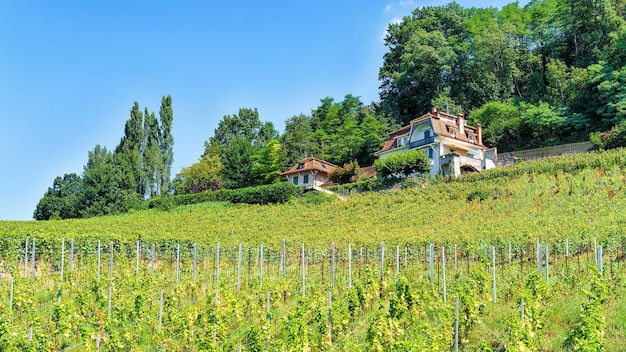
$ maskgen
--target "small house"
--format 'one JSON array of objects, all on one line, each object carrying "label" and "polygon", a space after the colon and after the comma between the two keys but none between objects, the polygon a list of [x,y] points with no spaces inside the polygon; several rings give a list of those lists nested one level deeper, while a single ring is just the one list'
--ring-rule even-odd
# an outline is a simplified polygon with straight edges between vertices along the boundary
[{"label": "small house", "polygon": [[439,174],[456,176],[468,172],[478,172],[485,169],[495,168],[495,164],[492,159],[496,157],[496,148],[490,149],[483,144],[482,137],[482,128],[479,123],[475,127],[468,125],[463,114],[455,115],[438,111],[434,108],[429,112],[409,122],[410,124],[390,133],[386,142],[382,149],[374,154],[380,158],[384,158],[392,154],[412,150],[423,150],[430,159],[432,167],[430,171],[430,177]]},{"label": "small house", "polygon": [[280,175],[284,177],[290,182],[299,187],[301,187],[307,190],[312,189],[319,189],[321,185],[327,182],[331,173],[332,173],[337,166],[326,161],[313,157],[309,157],[299,161],[298,163],[289,170]]}]

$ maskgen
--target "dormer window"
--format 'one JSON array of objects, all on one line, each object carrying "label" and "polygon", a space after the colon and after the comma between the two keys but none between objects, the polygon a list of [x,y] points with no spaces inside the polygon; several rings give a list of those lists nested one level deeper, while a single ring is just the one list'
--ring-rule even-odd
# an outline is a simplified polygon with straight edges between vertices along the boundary
[{"label": "dormer window", "polygon": [[456,137],[456,128],[452,127],[449,127],[449,131],[452,137]]},{"label": "dormer window", "polygon": [[401,138],[397,138],[397,146],[399,147],[403,146],[406,142],[407,137],[403,137]]},{"label": "dormer window", "polygon": [[304,163],[299,163],[297,167],[298,171],[299,170],[304,168]]},{"label": "dormer window", "polygon": [[469,141],[472,143],[476,142],[475,141],[475,134],[473,133],[469,133],[468,136]]}]

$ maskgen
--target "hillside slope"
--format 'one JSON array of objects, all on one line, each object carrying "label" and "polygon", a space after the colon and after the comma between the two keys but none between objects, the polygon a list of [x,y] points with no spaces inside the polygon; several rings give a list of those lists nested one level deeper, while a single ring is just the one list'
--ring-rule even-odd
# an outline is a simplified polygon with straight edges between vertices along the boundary
[{"label": "hillside slope", "polygon": [[[38,222],[0,221],[0,233],[5,237],[54,237],[127,239],[131,243],[137,239],[189,241],[193,242],[277,246],[283,238],[291,245],[303,242],[313,246],[326,246],[332,241],[339,243],[351,242],[357,245],[374,245],[382,241],[391,244],[438,242],[443,245],[456,242],[493,241],[504,243],[531,242],[537,239],[548,241],[569,238],[570,242],[587,241],[591,236],[609,239],[621,234],[626,218],[624,186],[626,174],[620,161],[626,157],[626,151],[621,151],[557,158],[544,161],[523,163],[521,167],[504,168],[473,176],[460,182],[440,182],[424,188],[361,194],[350,197],[346,202],[330,199],[320,202],[302,198],[278,205],[233,205],[226,203],[207,203],[176,208],[168,212],[152,210],[117,216],[77,220]],[[582,158],[595,158],[601,162],[613,160],[600,167],[569,167]]]}]

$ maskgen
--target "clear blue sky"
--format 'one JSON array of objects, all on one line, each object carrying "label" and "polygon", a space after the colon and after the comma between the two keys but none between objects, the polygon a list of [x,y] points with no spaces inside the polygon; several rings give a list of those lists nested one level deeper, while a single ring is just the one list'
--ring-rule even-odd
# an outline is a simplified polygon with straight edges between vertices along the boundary
[{"label": "clear blue sky", "polygon": [[[134,101],[158,114],[161,96],[170,94],[173,100],[174,116],[173,134],[175,138],[173,176],[183,167],[193,164],[203,151],[203,142],[211,136],[219,120],[225,115],[235,114],[242,107],[257,108],[262,121],[272,121],[279,131],[283,131],[285,119],[300,113],[308,114],[327,96],[340,100],[347,94],[358,95],[365,104],[378,100],[378,72],[385,49],[382,39],[387,25],[422,5],[443,5],[445,1],[363,1],[359,0],[337,1],[154,1],[0,1],[0,174],[0,219],[31,219],[36,205],[56,177],[68,173],[81,174],[89,152],[98,144],[113,150],[122,136],[124,125]],[[501,6],[512,1],[461,1],[464,7]]]}]

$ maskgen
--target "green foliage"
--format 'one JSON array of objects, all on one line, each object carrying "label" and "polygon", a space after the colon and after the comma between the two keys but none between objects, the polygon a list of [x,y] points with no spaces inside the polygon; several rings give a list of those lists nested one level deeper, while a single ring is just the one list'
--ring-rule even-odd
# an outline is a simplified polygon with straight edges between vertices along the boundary
[{"label": "green foliage", "polygon": [[590,289],[585,291],[587,301],[582,303],[582,309],[580,315],[580,322],[576,329],[572,330],[568,336],[564,344],[567,347],[575,351],[603,351],[606,343],[605,338],[605,332],[606,326],[605,315],[606,309],[603,305],[607,302],[609,294],[608,287],[599,270],[595,269],[592,273],[590,280]]},{"label": "green foliage", "polygon": [[284,151],[280,142],[276,139],[272,139],[267,142],[262,149],[259,150],[256,154],[252,156],[252,176],[258,184],[268,184],[280,182],[281,180],[280,174],[284,171],[285,159]]},{"label": "green foliage", "polygon": [[155,198],[148,201],[148,208],[155,208],[165,210],[169,210],[175,206],[194,204],[206,202],[223,201],[234,203],[259,204],[265,204],[286,203],[295,193],[296,189],[293,184],[286,182],[282,182],[269,185],[251,187],[229,190],[223,189],[215,191],[206,191],[198,193]]},{"label": "green foliage", "polygon": [[[484,140],[487,145],[496,146],[502,151],[548,146],[559,143],[584,141],[590,132],[609,129],[621,121],[626,105],[623,101],[626,25],[622,3],[608,0],[596,1],[551,0],[547,1],[532,1],[521,7],[517,2],[498,9],[494,7],[466,9],[455,3],[443,6],[426,6],[417,8],[400,22],[389,24],[385,44],[389,50],[380,69],[381,97],[380,111],[405,124],[436,106],[441,109],[448,104],[454,111],[459,104],[464,110],[483,117],[476,120],[485,126]],[[487,110],[497,108],[503,113],[489,119]]]},{"label": "green foliage", "polygon": [[431,168],[431,164],[430,160],[423,150],[410,150],[406,152],[398,152],[377,160],[374,164],[376,171],[384,178],[391,176],[391,175],[402,174],[405,178],[414,173],[419,173],[421,174],[429,172]]},{"label": "green foliage", "polygon": [[333,170],[329,177],[330,181],[336,184],[343,184],[352,182],[356,181],[360,173],[360,168],[358,162],[355,160],[350,162],[343,165],[343,167],[338,167]]},{"label": "green foliage", "polygon": [[220,178],[222,166],[218,156],[203,155],[198,162],[188,167],[184,167],[174,180],[175,192],[178,195],[182,194],[197,193],[209,190],[214,191],[219,189],[223,186]]},{"label": "green foliage", "polygon": [[125,122],[124,135],[113,153],[98,144],[93,151],[88,151],[88,159],[81,176],[71,174],[54,180],[53,187],[49,189],[40,201],[34,213],[34,218],[39,220],[89,217],[123,213],[133,209],[140,209],[144,207],[143,198],[170,193],[170,170],[173,159],[173,138],[171,131],[173,116],[171,96],[163,97],[160,114],[161,127],[154,114],[147,109],[142,113],[136,101],[131,109],[129,120]]}]

